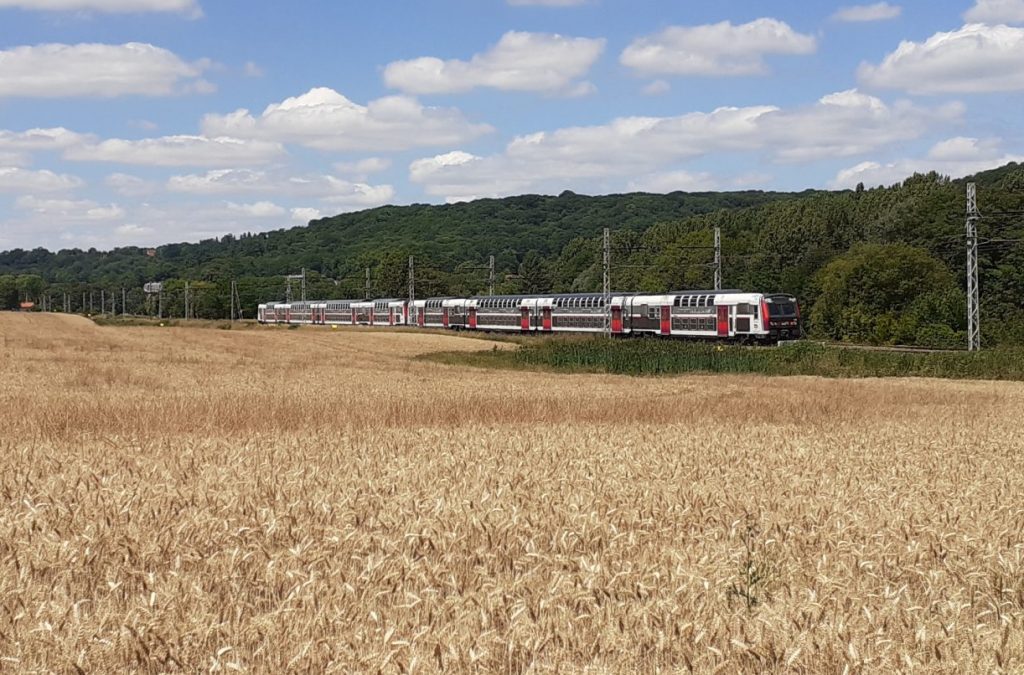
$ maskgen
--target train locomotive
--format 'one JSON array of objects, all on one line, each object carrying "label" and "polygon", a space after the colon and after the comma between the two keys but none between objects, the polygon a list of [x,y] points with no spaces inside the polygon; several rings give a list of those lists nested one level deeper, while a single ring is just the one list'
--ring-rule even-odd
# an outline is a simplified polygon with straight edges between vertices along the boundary
[{"label": "train locomotive", "polygon": [[445,297],[410,300],[405,299],[341,300],[259,304],[257,318],[263,324],[318,325],[413,326],[427,328],[536,334],[603,333],[609,317],[611,335],[653,335],[669,337],[769,343],[800,338],[802,334],[800,309],[795,296],[785,295],[721,291],[683,291],[664,294],[612,293],[608,300],[600,293],[480,296],[463,298]]}]

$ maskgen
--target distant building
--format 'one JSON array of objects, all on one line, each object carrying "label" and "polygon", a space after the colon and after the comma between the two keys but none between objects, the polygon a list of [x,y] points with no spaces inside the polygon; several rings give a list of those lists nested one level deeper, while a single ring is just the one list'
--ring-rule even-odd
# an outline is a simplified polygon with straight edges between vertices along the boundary
[{"label": "distant building", "polygon": [[147,249],[145,253],[149,257],[155,257],[157,252],[156,249],[150,248],[151,249]]},{"label": "distant building", "polygon": [[35,303],[33,302],[26,301],[19,303],[19,309],[22,311],[29,311],[35,308]]}]

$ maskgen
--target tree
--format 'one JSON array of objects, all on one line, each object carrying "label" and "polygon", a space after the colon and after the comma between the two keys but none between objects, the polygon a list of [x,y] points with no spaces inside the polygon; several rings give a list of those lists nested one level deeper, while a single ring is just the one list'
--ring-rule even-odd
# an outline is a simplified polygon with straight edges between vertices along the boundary
[{"label": "tree", "polygon": [[822,268],[814,280],[819,292],[810,314],[813,331],[823,337],[880,343],[897,343],[912,344],[956,341],[959,327],[956,318],[964,299],[952,275],[942,262],[923,249],[903,244],[858,244]]},{"label": "tree", "polygon": [[18,296],[19,294],[16,279],[13,275],[0,275],[0,310],[17,308],[18,304]]}]

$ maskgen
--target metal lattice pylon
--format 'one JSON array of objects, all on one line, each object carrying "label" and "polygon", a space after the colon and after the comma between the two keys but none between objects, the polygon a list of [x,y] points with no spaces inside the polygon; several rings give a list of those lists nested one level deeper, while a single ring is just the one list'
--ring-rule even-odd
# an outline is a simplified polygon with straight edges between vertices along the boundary
[{"label": "metal lattice pylon", "polygon": [[967,293],[968,351],[979,351],[981,346],[980,325],[980,303],[978,261],[978,246],[977,223],[980,216],[977,206],[976,183],[967,183],[966,228],[967,266]]},{"label": "metal lattice pylon", "polygon": [[604,228],[603,233],[603,289],[602,287],[604,306],[604,332],[606,336],[611,337],[611,295],[610,264],[611,260],[610,249],[610,232],[609,228]]}]

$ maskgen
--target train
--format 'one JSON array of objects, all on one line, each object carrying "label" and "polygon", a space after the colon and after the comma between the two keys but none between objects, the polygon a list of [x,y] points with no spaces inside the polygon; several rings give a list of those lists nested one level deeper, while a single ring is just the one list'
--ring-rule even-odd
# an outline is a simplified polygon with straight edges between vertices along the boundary
[{"label": "train", "polygon": [[412,300],[399,298],[334,300],[258,304],[257,320],[262,324],[315,325],[411,326],[423,328],[532,334],[577,334],[610,332],[614,336],[647,335],[681,338],[767,343],[797,339],[802,336],[800,309],[796,297],[786,294],[769,294],[717,290],[713,291],[681,291],[662,294],[623,293],[579,293],[458,297],[440,297]]}]

